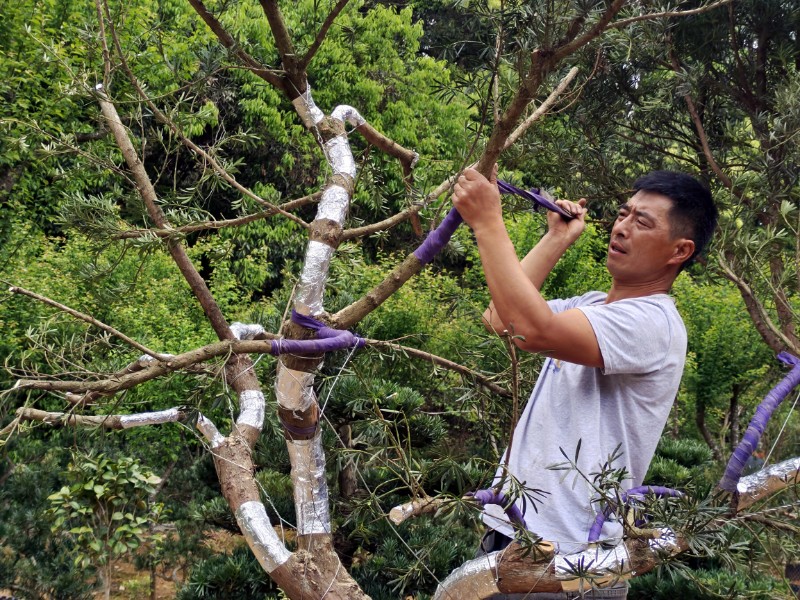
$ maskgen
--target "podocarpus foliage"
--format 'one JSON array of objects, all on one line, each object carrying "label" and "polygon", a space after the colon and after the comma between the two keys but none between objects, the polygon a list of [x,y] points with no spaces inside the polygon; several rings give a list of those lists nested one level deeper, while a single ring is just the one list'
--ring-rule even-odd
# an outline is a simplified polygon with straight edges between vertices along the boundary
[{"label": "podocarpus foliage", "polygon": [[[577,52],[594,44],[610,27],[623,28],[644,8],[620,2],[574,6],[501,5],[499,12],[483,6],[483,18],[496,26],[497,37],[489,68],[467,77],[470,93],[456,102],[430,102],[429,89],[451,90],[449,69],[417,53],[418,27],[381,7],[347,7],[340,1],[326,13],[316,2],[284,7],[265,1],[258,5],[208,6],[192,1],[195,13],[169,3],[118,7],[97,3],[98,20],[84,22],[98,44],[91,46],[93,62],[71,54],[71,46],[43,45],[71,83],[99,138],[88,151],[73,138],[51,140],[47,153],[69,148],[97,177],[64,205],[64,220],[109,248],[86,266],[88,280],[124,263],[129,252],[169,253],[197,302],[185,310],[205,317],[178,324],[192,336],[165,349],[163,340],[175,340],[172,319],[153,319],[147,335],[127,341],[150,358],[135,360],[108,341],[124,332],[127,322],[108,306],[127,291],[123,288],[70,316],[85,320],[92,313],[103,337],[53,335],[45,327],[32,336],[57,377],[23,380],[18,389],[55,391],[50,413],[21,410],[6,432],[30,422],[116,429],[178,421],[198,429],[213,458],[223,496],[261,564],[291,597],[361,597],[331,546],[333,530],[324,461],[319,425],[329,400],[346,405],[330,429],[342,446],[339,490],[357,514],[361,489],[370,490],[367,505],[392,498],[399,488],[418,499],[446,488],[457,497],[472,485],[474,467],[447,468],[447,448],[436,448],[438,463],[411,451],[421,441],[435,441],[443,429],[435,415],[414,415],[414,394],[378,381],[375,360],[357,365],[349,355],[320,364],[319,358],[248,359],[268,351],[268,340],[236,337],[308,336],[298,325],[282,322],[286,306],[324,318],[332,326],[394,333],[403,330],[404,283],[423,268],[410,257],[402,261],[386,252],[405,247],[422,225],[439,220],[438,197],[448,186],[435,184],[476,158],[484,173],[502,152],[529,105]],[[427,390],[441,403],[468,398],[478,419],[488,412],[476,389],[518,397],[480,372],[486,359],[475,358],[480,349],[461,346],[458,364],[428,353],[372,342],[372,348],[423,358],[466,379],[442,375]],[[110,403],[109,396],[182,368],[197,387],[182,388],[188,397],[144,405]],[[273,455],[258,455],[260,439],[280,440],[281,426],[288,443],[292,476],[259,478],[252,473]],[[270,537],[267,516],[287,518],[270,498],[291,487],[295,506],[296,547],[285,548],[281,539]],[[442,575],[419,555],[391,583],[396,591],[425,587]],[[256,316],[264,332],[236,336],[228,325],[250,299],[260,300]],[[279,419],[264,416],[264,381],[271,381],[275,368]],[[313,221],[312,203],[343,200],[352,206],[348,223],[336,209],[324,208]],[[78,377],[61,377],[79,351],[89,359]],[[475,141],[491,131],[482,149],[452,115],[470,114]],[[139,29],[138,23],[170,23],[173,43],[164,43],[160,27]],[[478,309],[455,301],[456,291],[448,305],[476,319]],[[429,330],[443,353],[455,352],[436,328]],[[391,227],[407,221],[412,225],[399,235],[388,236]],[[410,146],[423,155],[413,176]],[[348,269],[364,275],[355,285],[343,275]],[[393,303],[383,318],[373,311],[385,301]],[[340,264],[319,257],[337,248]],[[363,266],[364,258],[381,260],[383,269]],[[129,391],[130,397],[148,402],[146,391]],[[339,377],[344,368],[352,369],[355,383]],[[431,302],[442,306],[448,297],[430,293]],[[341,392],[360,388],[351,402]],[[369,234],[361,248],[347,244]],[[64,413],[62,397],[77,408]],[[376,446],[386,440],[384,452],[366,452]],[[134,321],[137,306],[122,316]],[[407,377],[406,365],[391,368]],[[450,266],[464,267],[458,255]],[[430,322],[420,317],[417,331]]]}]

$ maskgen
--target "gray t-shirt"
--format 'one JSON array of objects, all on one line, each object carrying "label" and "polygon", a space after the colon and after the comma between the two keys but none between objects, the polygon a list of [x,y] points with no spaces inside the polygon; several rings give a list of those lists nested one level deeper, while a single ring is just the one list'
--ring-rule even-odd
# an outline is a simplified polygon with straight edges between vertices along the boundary
[{"label": "gray t-shirt", "polygon": [[[672,300],[666,293],[604,304],[606,293],[591,292],[579,297],[547,302],[556,313],[577,307],[585,314],[594,330],[604,362],[604,370],[547,358],[515,431],[508,465],[512,475],[528,487],[548,491],[549,496],[535,498],[536,511],[528,501],[517,500],[517,506],[523,511],[528,529],[556,544],[562,554],[581,550],[585,545],[596,514],[593,504],[596,494],[590,485],[576,473],[547,469],[552,465],[566,461],[559,448],[572,459],[580,439],[579,470],[590,478],[619,446],[622,455],[612,466],[626,468],[631,477],[623,483],[623,490],[641,485],[667,419],[681,379],[686,355],[686,330]],[[486,506],[483,519],[487,525],[511,537],[515,535],[500,506]],[[621,537],[621,525],[611,522],[604,526],[600,539],[612,539]]]}]

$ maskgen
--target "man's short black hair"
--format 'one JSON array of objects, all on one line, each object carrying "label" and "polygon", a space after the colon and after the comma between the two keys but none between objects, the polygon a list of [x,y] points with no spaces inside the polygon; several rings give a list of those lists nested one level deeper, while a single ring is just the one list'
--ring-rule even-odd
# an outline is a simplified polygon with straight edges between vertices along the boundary
[{"label": "man's short black hair", "polygon": [[682,268],[689,266],[708,244],[716,227],[718,213],[709,190],[695,178],[685,173],[661,170],[646,174],[635,181],[633,187],[635,191],[645,191],[663,195],[673,202],[669,213],[671,232],[674,238],[681,237],[692,239],[695,244],[695,250],[691,257],[683,263]]}]

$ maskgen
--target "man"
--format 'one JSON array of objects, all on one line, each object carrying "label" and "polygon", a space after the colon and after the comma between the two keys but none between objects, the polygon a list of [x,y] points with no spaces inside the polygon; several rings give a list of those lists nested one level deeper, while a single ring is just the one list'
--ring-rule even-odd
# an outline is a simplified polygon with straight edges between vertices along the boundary
[{"label": "man", "polygon": [[[581,477],[548,468],[565,460],[560,449],[572,458],[579,443],[578,470],[589,477],[619,447],[621,454],[614,467],[625,467],[630,477],[622,483],[624,489],[641,485],[677,391],[685,360],[687,332],[668,292],[676,276],[708,243],[716,224],[716,210],[708,190],[689,175],[659,170],[636,180],[634,195],[621,207],[611,232],[606,265],[613,279],[609,293],[593,292],[572,299],[546,301],[539,291],[548,273],[585,228],[585,200],[557,203],[575,216],[571,221],[549,212],[547,233],[520,262],[504,225],[495,169],[490,181],[471,168],[458,177],[452,201],[475,234],[492,301],[483,317],[489,330],[511,333],[518,348],[547,356],[535,388],[515,430],[510,456],[506,457],[509,474],[525,486],[546,491],[550,495],[536,500],[536,511],[529,500],[517,499],[528,529],[556,545],[562,555],[584,549],[597,510],[595,489]],[[484,540],[484,551],[501,550],[515,534],[500,507],[488,506],[483,520],[495,531]],[[617,542],[622,535],[619,523],[606,523],[600,539]]]}]

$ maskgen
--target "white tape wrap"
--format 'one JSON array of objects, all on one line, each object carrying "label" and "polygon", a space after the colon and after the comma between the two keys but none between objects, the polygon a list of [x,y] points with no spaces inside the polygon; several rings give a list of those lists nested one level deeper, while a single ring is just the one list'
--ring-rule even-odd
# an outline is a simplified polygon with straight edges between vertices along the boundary
[{"label": "white tape wrap", "polygon": [[196,425],[197,428],[208,441],[211,448],[213,449],[219,447],[224,442],[225,438],[219,432],[215,424],[200,413]]},{"label": "white tape wrap", "polygon": [[239,340],[253,340],[258,335],[266,333],[264,329],[260,324],[246,324],[238,322],[234,322],[229,326],[235,338]]},{"label": "white tape wrap", "polygon": [[278,537],[269,521],[264,505],[260,502],[251,501],[243,504],[236,510],[236,520],[248,544],[258,561],[267,573],[270,573],[289,560],[291,554]]},{"label": "white tape wrap", "polygon": [[587,572],[594,575],[621,574],[623,568],[627,568],[629,564],[629,554],[624,544],[620,543],[614,547],[608,548],[593,546],[581,552],[563,555],[555,555],[555,570],[557,579],[576,579],[576,571],[583,573]]},{"label": "white tape wrap", "polygon": [[324,113],[316,105],[313,99],[310,86],[307,84],[306,92],[294,99],[292,103],[295,107],[299,116],[303,119],[304,123],[307,127],[311,127],[321,121],[324,117]]},{"label": "white tape wrap", "polygon": [[768,493],[770,487],[770,483],[778,480],[786,482],[793,481],[800,481],[800,476],[797,471],[800,471],[800,456],[769,466],[758,472],[741,478],[737,485],[737,491],[742,495],[755,495]]},{"label": "white tape wrap", "polygon": [[496,578],[497,561],[498,551],[466,562],[456,569],[439,585],[433,598],[435,600],[448,600],[458,598],[471,599],[487,598],[499,593]]},{"label": "white tape wrap", "polygon": [[287,367],[281,362],[279,362],[276,381],[276,398],[279,405],[284,409],[301,412],[307,410],[317,399],[313,388],[314,374],[306,372],[294,370]]},{"label": "white tape wrap", "polygon": [[663,528],[659,530],[661,534],[659,538],[649,540],[648,544],[651,550],[662,553],[665,552],[671,553],[676,552],[680,549],[674,532],[669,529]]},{"label": "white tape wrap", "polygon": [[177,421],[181,418],[182,414],[177,408],[173,408],[160,411],[121,416],[120,421],[121,427],[125,429],[135,427],[160,424]]},{"label": "white tape wrap", "polygon": [[347,105],[341,105],[336,107],[335,107],[331,114],[331,118],[346,122],[355,127],[361,126],[367,122],[354,107]]},{"label": "white tape wrap", "polygon": [[323,193],[315,219],[328,219],[342,225],[347,214],[349,205],[350,197],[346,189],[337,185],[330,185]]},{"label": "white tape wrap", "polygon": [[330,139],[324,145],[324,151],[327,159],[334,173],[338,175],[344,175],[349,176],[352,180],[356,175],[356,167],[348,139],[344,136],[340,135]]},{"label": "white tape wrap", "polygon": [[321,433],[318,429],[316,436],[309,440],[294,440],[287,442],[287,446],[292,466],[291,477],[293,484],[297,521],[297,533],[301,535],[322,534],[330,534],[331,530],[330,522],[329,501],[325,476],[325,458],[321,440]]},{"label": "white tape wrap", "polygon": [[329,267],[334,250],[326,244],[311,240],[307,248],[304,266],[302,271],[296,299],[295,310],[304,314],[317,315],[323,311],[323,294],[328,275]]},{"label": "white tape wrap", "polygon": [[248,425],[260,430],[262,429],[265,415],[265,399],[263,393],[258,390],[244,390],[239,395],[239,401],[240,413],[236,424],[243,425]]}]

